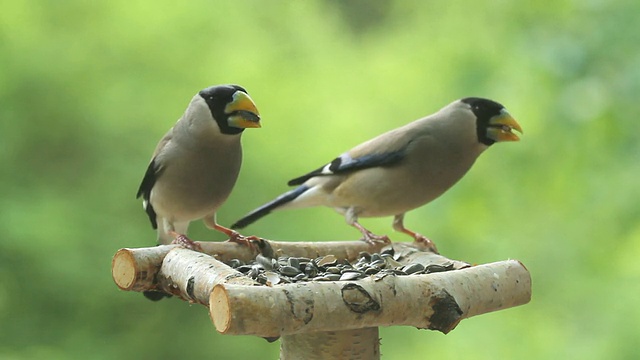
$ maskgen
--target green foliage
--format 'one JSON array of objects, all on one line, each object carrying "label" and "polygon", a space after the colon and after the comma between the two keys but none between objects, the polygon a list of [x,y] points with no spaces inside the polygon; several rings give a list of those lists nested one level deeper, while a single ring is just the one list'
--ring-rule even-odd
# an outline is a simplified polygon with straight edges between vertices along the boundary
[{"label": "green foliage", "polygon": [[[0,357],[8,359],[277,358],[278,346],[253,337],[224,337],[216,333],[204,308],[172,300],[150,303],[137,294],[118,291],[110,277],[110,259],[118,248],[154,245],[155,235],[134,195],[157,139],[178,119],[192,95],[204,86],[233,82],[247,87],[263,116],[263,129],[245,131],[243,171],[234,192],[219,214],[221,224],[229,224],[247,211],[285,190],[287,180],[314,168],[361,141],[436,110],[456,98],[477,95],[503,102],[526,130],[520,143],[496,145],[483,155],[471,172],[445,196],[407,215],[406,224],[432,237],[446,256],[481,263],[517,257],[533,273],[533,301],[525,306],[467,320],[449,335],[396,327],[381,330],[383,358],[418,358],[630,359],[637,355],[640,234],[640,135],[638,131],[640,80],[640,3],[631,1],[477,2],[393,1],[114,1],[105,2],[24,0],[0,4],[0,134],[2,173],[0,267]],[[359,234],[328,208],[275,213],[246,230],[273,239],[296,240],[355,239]],[[377,233],[391,233],[391,219],[365,219],[363,223]],[[197,223],[190,233],[197,239],[223,239]]]}]

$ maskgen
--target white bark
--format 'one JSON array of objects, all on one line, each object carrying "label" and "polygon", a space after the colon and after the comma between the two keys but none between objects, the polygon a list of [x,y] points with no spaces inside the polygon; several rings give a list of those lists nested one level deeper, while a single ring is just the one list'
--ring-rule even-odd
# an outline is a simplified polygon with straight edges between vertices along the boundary
[{"label": "white bark", "polygon": [[463,319],[489,312],[524,304],[530,300],[531,281],[527,270],[519,261],[509,260],[457,270],[430,274],[402,276],[386,276],[378,280],[375,275],[358,281],[312,282],[278,285],[272,287],[260,286],[252,287],[230,284],[219,284],[214,287],[210,302],[210,313],[217,330],[224,334],[240,334],[267,337],[314,332],[337,331],[384,326],[403,325],[449,332]]},{"label": "white bark", "polygon": [[[158,279],[166,275],[159,276],[159,271],[165,257],[173,249],[179,245],[162,245],[152,247],[132,249],[128,248],[120,249],[114,256],[112,263],[112,277],[119,288],[129,291],[138,291],[161,290],[158,283]],[[290,256],[314,258],[325,255],[332,254],[341,259],[355,260],[361,251],[378,252],[385,245],[381,244],[370,245],[362,241],[305,242],[282,242],[268,241],[276,256],[285,255]],[[195,242],[202,248],[202,252],[224,262],[235,258],[247,262],[255,258],[258,253],[258,249],[230,242]]]},{"label": "white bark", "polygon": [[310,360],[331,360],[338,359],[361,360],[375,360],[380,359],[380,341],[378,328],[367,328],[363,329],[325,332],[307,334],[294,334],[281,337],[281,345],[280,360],[297,360],[301,359]]},{"label": "white bark", "polygon": [[[137,249],[120,249],[112,260],[112,275],[119,288],[130,291],[160,291],[175,295],[187,301],[208,306],[211,318],[217,330],[224,334],[255,335],[271,339],[281,337],[281,359],[346,359],[375,360],[380,358],[378,327],[400,325],[436,330],[446,333],[454,329],[462,319],[527,303],[531,296],[531,280],[527,270],[519,261],[511,260],[471,267],[468,263],[456,261],[428,251],[419,243],[394,243],[395,257],[402,264],[419,263],[439,273],[399,276],[379,273],[360,280],[325,282],[312,281],[268,286],[260,285],[222,262],[236,258],[248,262],[256,257],[258,249],[227,242],[199,242],[202,253],[171,245]],[[289,256],[313,258],[333,254],[339,259],[355,260],[361,251],[379,252],[384,244],[369,245],[361,241],[342,242],[269,242],[272,256]]]}]

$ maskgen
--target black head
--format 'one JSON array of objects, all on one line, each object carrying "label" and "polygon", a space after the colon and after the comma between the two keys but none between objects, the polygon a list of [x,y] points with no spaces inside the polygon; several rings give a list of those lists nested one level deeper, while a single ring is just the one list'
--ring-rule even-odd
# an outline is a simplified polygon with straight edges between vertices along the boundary
[{"label": "black head", "polygon": [[260,127],[259,122],[260,118],[254,103],[248,96],[248,92],[242,87],[238,85],[219,85],[206,88],[200,91],[199,94],[206,102],[214,118],[223,134],[238,134],[248,127]]},{"label": "black head", "polygon": [[501,141],[514,140],[512,137],[518,138],[510,130],[515,129],[521,131],[520,127],[506,111],[503,105],[494,101],[487,99],[475,97],[469,97],[461,100],[461,102],[468,104],[471,110],[476,117],[476,126],[478,141],[488,146],[496,142]]}]

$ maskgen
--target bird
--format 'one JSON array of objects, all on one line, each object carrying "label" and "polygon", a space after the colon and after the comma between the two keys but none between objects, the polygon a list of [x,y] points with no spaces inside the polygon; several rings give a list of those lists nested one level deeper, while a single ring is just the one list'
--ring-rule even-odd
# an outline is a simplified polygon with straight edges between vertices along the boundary
[{"label": "bird", "polygon": [[217,85],[202,89],[192,98],[184,113],[175,124],[162,138],[157,145],[137,192],[136,198],[142,197],[144,208],[153,228],[157,230],[157,240],[159,244],[179,243],[191,248],[193,244],[187,237],[189,223],[202,218],[206,226],[226,234],[230,240],[242,243],[243,238],[238,232],[220,225],[216,222],[216,212],[229,196],[238,176],[242,160],[241,135],[246,128],[261,128],[260,115],[254,102],[244,88],[238,85]]},{"label": "bird", "polygon": [[344,215],[346,222],[360,231],[364,241],[371,243],[382,241],[389,244],[389,237],[374,234],[359,223],[358,218],[393,216],[393,229],[413,237],[415,241],[428,245],[435,250],[435,245],[426,237],[403,226],[405,213],[430,202],[444,193],[466,174],[481,153],[496,142],[516,141],[520,139],[514,130],[522,134],[522,128],[500,103],[488,99],[476,97],[466,97],[452,102],[435,113],[384,133],[345,152],[328,163],[306,174],[289,181],[287,185],[296,187],[250,212],[232,225],[231,229],[241,229],[276,210],[293,209],[320,206],[329,207]]}]

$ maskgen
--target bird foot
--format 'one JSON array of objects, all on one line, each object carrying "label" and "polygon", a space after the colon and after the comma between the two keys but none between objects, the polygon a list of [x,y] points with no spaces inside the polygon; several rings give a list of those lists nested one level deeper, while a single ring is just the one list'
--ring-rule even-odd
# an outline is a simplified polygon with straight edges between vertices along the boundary
[{"label": "bird foot", "polygon": [[372,233],[368,233],[364,234],[363,238],[361,238],[361,240],[371,245],[376,245],[380,243],[387,245],[392,243],[391,242],[390,238],[386,235],[376,235]]},{"label": "bird foot", "polygon": [[175,238],[171,243],[171,244],[175,244],[194,251],[202,252],[203,250],[201,246],[196,242],[190,239],[186,236],[186,235],[173,232],[172,233],[175,237]]},{"label": "bird foot", "polygon": [[232,242],[249,247],[250,249],[254,249],[255,248],[253,244],[253,242],[261,240],[260,239],[260,238],[254,235],[248,236],[244,236],[239,233],[236,231],[232,231],[229,236],[229,239],[226,241]]},{"label": "bird foot", "polygon": [[415,232],[414,238],[416,243],[417,243],[421,246],[425,247],[427,250],[432,252],[436,254],[440,254],[439,253],[435,244],[433,241],[423,235],[416,233]]}]

